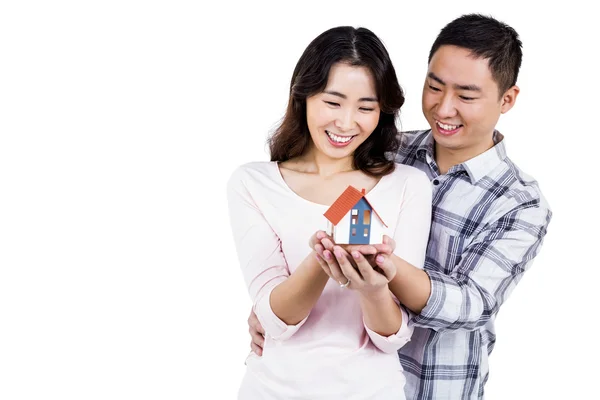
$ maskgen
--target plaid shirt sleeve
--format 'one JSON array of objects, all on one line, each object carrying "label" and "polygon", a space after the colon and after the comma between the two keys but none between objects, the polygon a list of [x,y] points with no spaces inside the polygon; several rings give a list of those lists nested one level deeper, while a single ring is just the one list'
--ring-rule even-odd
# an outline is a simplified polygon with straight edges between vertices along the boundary
[{"label": "plaid shirt sleeve", "polygon": [[538,199],[517,206],[479,232],[461,254],[459,263],[450,274],[426,269],[431,281],[431,294],[426,306],[413,320],[414,326],[429,328],[437,331],[444,330],[474,330],[486,324],[510,294],[539,251],[552,215],[550,209],[542,205]]}]

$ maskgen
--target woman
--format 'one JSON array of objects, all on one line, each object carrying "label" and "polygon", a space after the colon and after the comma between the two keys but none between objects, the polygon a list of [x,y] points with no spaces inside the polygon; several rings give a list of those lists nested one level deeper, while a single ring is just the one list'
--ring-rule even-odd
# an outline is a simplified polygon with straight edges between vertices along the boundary
[{"label": "woman", "polygon": [[251,352],[246,361],[247,371],[239,391],[239,399],[403,399],[404,380],[396,351],[409,340],[412,330],[407,324],[408,315],[389,290],[388,283],[395,275],[395,270],[374,270],[363,254],[336,245],[333,252],[320,250],[325,258],[336,257],[353,278],[334,281],[320,265],[316,251],[306,246],[313,234],[328,227],[324,213],[349,185],[365,190],[367,198],[387,225],[387,232],[398,244],[395,253],[414,265],[423,266],[430,222],[431,188],[426,175],[412,167],[396,164],[390,158],[398,147],[395,120],[405,99],[386,49],[372,32],[364,28],[338,27],[324,32],[309,44],[297,64],[291,80],[289,103],[281,124],[270,139],[271,161],[246,164],[235,171],[228,184],[230,218],[239,259],[256,314],[266,332],[262,358]]}]

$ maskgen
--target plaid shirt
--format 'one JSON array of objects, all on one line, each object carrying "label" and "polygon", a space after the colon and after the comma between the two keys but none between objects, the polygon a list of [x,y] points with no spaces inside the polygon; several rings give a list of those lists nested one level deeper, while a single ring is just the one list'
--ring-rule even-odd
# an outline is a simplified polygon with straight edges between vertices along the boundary
[{"label": "plaid shirt", "polygon": [[453,167],[445,175],[440,175],[434,156],[434,145],[432,133],[428,130],[403,133],[403,144],[396,158],[397,162],[414,166],[427,174],[433,185],[433,204],[431,234],[424,267],[431,280],[431,295],[425,308],[410,321],[415,328],[412,340],[399,350],[400,360],[405,372],[407,383],[405,388],[407,400],[440,399],[482,399],[488,375],[488,357],[494,347],[495,339],[494,319],[500,307],[507,298],[539,252],[552,214],[535,180],[525,174],[507,157],[502,136],[498,131],[494,133],[495,146],[479,156]]}]

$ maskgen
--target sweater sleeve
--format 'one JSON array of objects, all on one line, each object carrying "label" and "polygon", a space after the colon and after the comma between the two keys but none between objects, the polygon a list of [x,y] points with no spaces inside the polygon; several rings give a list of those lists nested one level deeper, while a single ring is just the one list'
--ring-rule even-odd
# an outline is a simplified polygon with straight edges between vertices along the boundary
[{"label": "sweater sleeve", "polygon": [[[431,219],[431,203],[432,193],[431,184],[425,174],[419,173],[407,182],[393,239],[396,243],[395,254],[418,268],[423,268],[429,235]],[[399,305],[402,313],[402,324],[398,332],[387,337],[382,336],[369,329],[365,323],[365,328],[373,344],[382,351],[388,353],[395,352],[409,341],[413,331],[411,320],[414,315],[407,310],[394,298]]]},{"label": "sweater sleeve", "polygon": [[289,277],[289,268],[282,252],[280,239],[269,224],[254,200],[244,181],[243,167],[234,172],[227,185],[227,191],[230,223],[233,233],[236,250],[245,281],[253,304],[253,309],[265,331],[270,337],[276,340],[284,340],[292,336],[304,323],[308,316],[295,325],[288,325],[275,315],[270,304],[270,295],[273,289]]}]

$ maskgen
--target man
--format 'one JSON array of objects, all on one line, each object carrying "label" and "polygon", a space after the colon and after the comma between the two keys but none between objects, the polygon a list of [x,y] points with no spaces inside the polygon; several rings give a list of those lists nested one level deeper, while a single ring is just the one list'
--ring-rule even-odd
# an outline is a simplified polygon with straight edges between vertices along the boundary
[{"label": "man", "polygon": [[[399,357],[407,379],[405,390],[408,399],[482,399],[488,375],[488,357],[495,343],[494,319],[499,309],[538,254],[552,214],[536,182],[517,168],[506,155],[503,137],[495,128],[500,115],[509,111],[514,105],[519,92],[516,83],[522,57],[521,42],[514,29],[490,17],[472,14],[455,19],[441,30],[430,51],[429,64],[422,95],[422,110],[432,129],[404,133],[396,162],[415,166],[427,174],[433,185],[432,225],[424,270],[416,268],[393,255],[381,257],[386,262],[393,262],[397,269],[396,277],[389,283],[390,289],[403,304],[414,313],[410,322],[415,328],[411,342],[399,350]],[[254,350],[260,353],[262,329],[252,313],[249,321]],[[331,260],[321,264],[335,280],[346,282],[337,263]],[[321,237],[321,244],[314,244],[319,253],[334,246],[330,239]],[[386,238],[386,243],[378,248],[381,253],[390,254],[396,244]]]}]

